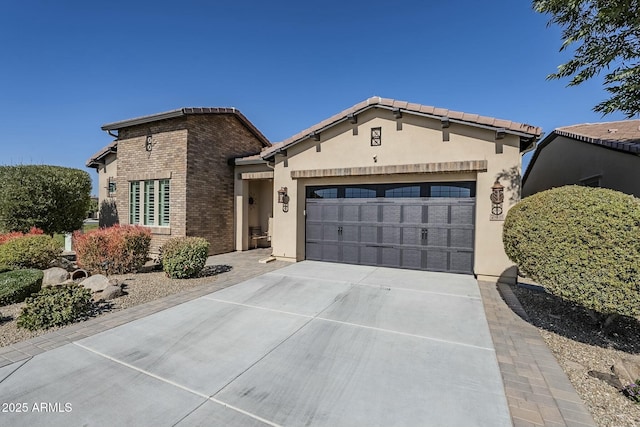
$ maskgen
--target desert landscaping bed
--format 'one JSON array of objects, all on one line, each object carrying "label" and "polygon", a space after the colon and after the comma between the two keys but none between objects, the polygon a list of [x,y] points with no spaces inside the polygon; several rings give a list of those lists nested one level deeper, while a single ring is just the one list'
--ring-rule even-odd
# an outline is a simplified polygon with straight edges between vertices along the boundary
[{"label": "desert landscaping bed", "polygon": [[[206,266],[200,277],[189,279],[172,279],[167,277],[164,272],[158,271],[144,273],[113,275],[108,277],[116,279],[123,284],[123,290],[126,294],[111,301],[98,303],[92,314],[92,318],[145,303],[203,285],[209,284],[216,280],[216,275],[229,270],[229,266]],[[53,328],[45,330],[31,331],[17,327],[17,319],[24,304],[24,302],[0,307],[0,348],[38,336],[64,327]]]},{"label": "desert landscaping bed", "polygon": [[584,309],[541,291],[518,286],[515,290],[516,295],[526,312],[531,323],[538,328],[543,338],[565,372],[576,390],[587,406],[598,426],[605,427],[640,427],[640,404],[635,404],[613,386],[608,384],[605,380],[613,380],[611,368],[618,359],[625,359],[640,363],[640,320],[629,318],[619,318],[608,332],[603,332]]}]

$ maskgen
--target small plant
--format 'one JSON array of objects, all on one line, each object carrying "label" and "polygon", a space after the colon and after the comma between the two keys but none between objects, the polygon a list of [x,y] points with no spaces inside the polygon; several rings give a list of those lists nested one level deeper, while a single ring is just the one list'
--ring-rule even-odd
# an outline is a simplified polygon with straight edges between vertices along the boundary
[{"label": "small plant", "polygon": [[48,288],[43,289],[35,295],[26,299],[25,304],[17,320],[17,326],[30,330],[47,329],[52,327],[65,325],[87,317],[90,313],[92,308],[91,291],[79,285],[73,284],[56,287]]},{"label": "small plant", "polygon": [[18,270],[0,273],[0,306],[21,302],[31,295],[39,291],[41,287],[43,276],[43,271],[34,269],[27,269],[25,270]]},{"label": "small plant", "polygon": [[93,273],[110,274],[119,274],[128,273],[140,269],[147,260],[151,239],[150,230],[141,226],[117,225],[112,227],[99,229],[85,233],[75,232],[73,236],[73,242],[77,257],[77,265]]},{"label": "small plant", "polygon": [[167,276],[173,278],[191,278],[197,276],[204,267],[208,256],[209,245],[208,241],[203,238],[197,237],[182,237],[171,239],[164,244],[160,251],[160,261]]},{"label": "small plant", "polygon": [[624,387],[622,391],[625,396],[634,402],[638,404],[640,404],[640,379],[637,379],[635,382],[630,384],[625,387]]},{"label": "small plant", "polygon": [[25,235],[25,236],[13,238],[0,245],[0,264],[13,269],[30,268],[46,269],[52,261],[56,259],[61,253],[62,249],[52,237],[47,235]]}]

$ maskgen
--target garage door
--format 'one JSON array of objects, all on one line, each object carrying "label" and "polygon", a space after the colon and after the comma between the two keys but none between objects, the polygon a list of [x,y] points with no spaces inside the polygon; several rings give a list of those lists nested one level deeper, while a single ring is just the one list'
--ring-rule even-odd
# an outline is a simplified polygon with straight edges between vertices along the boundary
[{"label": "garage door", "polygon": [[475,184],[471,182],[456,183],[435,183],[308,187],[306,203],[306,259],[324,261],[460,273],[473,273],[474,239]]}]

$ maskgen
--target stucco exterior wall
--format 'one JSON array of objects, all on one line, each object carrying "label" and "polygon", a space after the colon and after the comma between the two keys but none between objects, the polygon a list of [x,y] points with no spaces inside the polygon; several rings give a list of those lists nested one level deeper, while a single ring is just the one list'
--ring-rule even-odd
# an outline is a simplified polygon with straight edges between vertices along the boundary
[{"label": "stucco exterior wall", "polygon": [[[235,216],[235,250],[246,250],[253,246],[250,240],[249,231],[250,227],[255,226],[260,226],[263,233],[269,231],[271,235],[273,230],[269,230],[269,217],[273,215],[274,201],[273,170],[265,164],[256,164],[252,165],[235,166],[234,208]],[[243,174],[252,174],[250,173],[265,174],[271,178],[251,179],[242,179]],[[253,198],[254,204],[249,204],[249,198]],[[260,242],[264,245],[267,242]]]},{"label": "stucco exterior wall", "polygon": [[[274,204],[274,222],[273,255],[281,259],[295,261],[305,259],[305,219],[304,215],[305,197],[305,186],[325,184],[448,181],[472,180],[477,181],[475,258],[475,273],[484,276],[498,277],[502,276],[515,277],[515,270],[505,254],[502,245],[502,221],[489,221],[491,206],[489,197],[493,183],[501,175],[516,175],[514,182],[519,182],[520,166],[519,137],[510,135],[496,142],[494,131],[452,123],[448,129],[442,129],[440,121],[407,114],[397,121],[390,110],[372,109],[358,115],[356,125],[345,122],[321,133],[319,142],[308,140],[287,149],[287,156],[277,155],[274,180],[274,198],[278,188],[287,187],[290,200],[288,212],[283,212],[279,205]],[[291,172],[302,170],[351,168],[356,167],[403,165],[465,161],[487,160],[487,172],[467,172],[461,173],[372,175],[344,177],[303,179],[292,179]],[[505,190],[505,213],[519,198],[519,188],[502,179]],[[382,145],[371,146],[371,131],[373,127],[382,127]]]},{"label": "stucco exterior wall", "polygon": [[96,170],[98,174],[98,189],[99,207],[102,201],[110,197],[108,191],[108,184],[110,176],[115,180],[117,176],[117,155],[114,153],[109,153],[104,158],[104,164],[99,166]]},{"label": "stucco exterior wall", "polygon": [[598,176],[600,177],[600,187],[608,188],[640,197],[640,156],[622,152],[561,136],[557,136],[554,140],[542,148],[535,161],[523,186],[523,197],[552,188],[567,185],[580,184],[582,180]]}]

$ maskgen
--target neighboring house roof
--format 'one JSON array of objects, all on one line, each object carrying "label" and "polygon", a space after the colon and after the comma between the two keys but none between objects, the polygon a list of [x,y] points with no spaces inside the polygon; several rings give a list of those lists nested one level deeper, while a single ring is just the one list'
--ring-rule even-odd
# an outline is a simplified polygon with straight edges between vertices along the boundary
[{"label": "neighboring house roof", "polygon": [[117,152],[117,141],[114,141],[96,153],[86,162],[86,166],[92,168],[98,168],[102,161],[108,154]]},{"label": "neighboring house roof", "polygon": [[531,160],[523,177],[523,183],[525,182],[541,151],[558,136],[566,137],[574,140],[599,146],[634,155],[640,155],[640,120],[626,120],[619,121],[596,123],[587,123],[557,128],[552,132],[540,143]]},{"label": "neighboring house roof", "polygon": [[[187,108],[182,108],[160,113],[135,118],[106,124],[100,128],[106,131],[119,130],[125,128],[188,115],[207,114],[228,114],[235,115],[242,124],[261,142],[264,147],[270,147],[271,143],[238,109],[231,107],[191,107]],[[105,147],[89,159],[86,164],[89,167],[98,168],[101,159],[109,153],[117,151],[117,140]]]},{"label": "neighboring house roof", "polygon": [[307,139],[312,138],[317,134],[331,127],[348,120],[354,120],[355,116],[371,108],[381,108],[393,111],[400,115],[404,113],[424,116],[454,123],[458,123],[495,130],[502,130],[506,133],[518,135],[525,141],[525,146],[520,148],[523,150],[540,137],[542,130],[538,127],[500,119],[455,111],[451,110],[379,97],[372,97],[321,122],[283,141],[263,150],[261,156],[265,159],[269,158],[288,147]]}]

